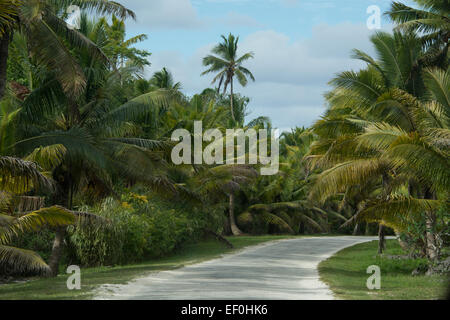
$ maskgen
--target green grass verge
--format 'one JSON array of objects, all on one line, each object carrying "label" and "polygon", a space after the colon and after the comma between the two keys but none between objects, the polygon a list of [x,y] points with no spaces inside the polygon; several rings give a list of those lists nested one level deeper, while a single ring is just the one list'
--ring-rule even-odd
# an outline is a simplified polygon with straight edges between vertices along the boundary
[{"label": "green grass verge", "polygon": [[[377,256],[377,251],[378,241],[371,241],[371,242],[359,244],[342,250],[337,253],[328,259],[323,261],[319,265],[319,273],[322,281],[328,284],[338,299],[361,300],[415,300],[444,299],[446,292],[448,282],[448,278],[444,276],[411,276],[411,272],[421,264],[427,263],[423,260],[418,259],[414,260],[396,260],[390,259],[385,256]],[[366,273],[367,268],[372,265],[379,265],[381,272],[381,290],[368,290],[365,283],[370,275]],[[405,254],[396,240],[388,240],[386,255],[400,255]]]},{"label": "green grass verge", "polygon": [[66,284],[67,279],[69,275],[60,275],[56,278],[42,279],[33,279],[27,282],[6,284],[0,285],[0,300],[32,300],[37,299],[41,300],[56,299],[68,300],[71,299],[89,299],[93,297],[93,289],[102,284],[122,284],[147,273],[159,271],[175,269],[183,266],[216,258],[223,254],[232,252],[248,246],[255,245],[269,241],[292,238],[288,236],[244,236],[240,237],[231,237],[227,239],[236,247],[233,249],[229,249],[222,243],[214,240],[206,241],[195,244],[189,244],[171,256],[138,264],[111,267],[81,268],[81,282],[82,286],[81,290],[68,290]]}]

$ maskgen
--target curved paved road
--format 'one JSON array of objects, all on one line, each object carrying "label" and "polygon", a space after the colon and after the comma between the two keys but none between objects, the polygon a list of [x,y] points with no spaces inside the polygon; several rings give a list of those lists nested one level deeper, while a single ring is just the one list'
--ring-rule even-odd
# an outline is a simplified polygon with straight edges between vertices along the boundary
[{"label": "curved paved road", "polygon": [[271,242],[245,249],[235,254],[228,254],[220,258],[170,271],[164,271],[134,280],[125,285],[106,285],[101,287],[96,299],[174,300],[189,300],[216,299],[225,300],[229,299],[238,300],[275,300],[279,299],[292,300],[302,300],[333,299],[333,295],[326,285],[319,280],[317,269],[318,263],[344,248],[359,243],[375,240],[377,238],[345,236],[337,237],[303,238]]}]

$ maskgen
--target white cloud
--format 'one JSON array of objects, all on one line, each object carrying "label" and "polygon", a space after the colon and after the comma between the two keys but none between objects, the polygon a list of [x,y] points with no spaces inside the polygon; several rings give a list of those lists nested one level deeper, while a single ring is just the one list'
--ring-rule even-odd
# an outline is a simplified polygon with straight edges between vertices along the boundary
[{"label": "white cloud", "polygon": [[290,38],[284,34],[270,30],[253,33],[242,42],[241,46],[242,52],[251,51],[255,52],[255,59],[248,63],[249,68],[253,71],[259,82],[274,82],[308,86],[317,85],[325,85],[335,72],[351,67],[358,67],[362,65],[350,58],[351,49],[357,47],[363,50],[370,50],[369,37],[370,31],[362,25],[342,24],[337,26],[322,25],[314,27],[312,38],[305,40],[300,40],[292,42]]},{"label": "white cloud", "polygon": [[138,24],[141,26],[145,26],[151,29],[176,29],[199,28],[204,24],[198,15],[190,0],[126,0],[126,6],[137,14],[138,18]]},{"label": "white cloud", "polygon": [[202,65],[202,58],[208,54],[209,54],[214,45],[214,43],[200,48],[191,56],[187,57],[178,52],[170,51],[165,51],[153,53],[151,59],[152,66],[147,69],[147,76],[151,76],[155,72],[160,70],[164,67],[168,68],[172,73],[176,81],[182,82],[183,90],[186,94],[191,95],[201,92],[204,88],[211,87],[210,83],[211,79],[207,76],[201,77],[201,74],[204,69]]},{"label": "white cloud", "polygon": [[255,27],[260,28],[264,25],[260,23],[255,19],[247,15],[241,14],[237,12],[233,11],[227,13],[225,17],[218,22],[220,22],[225,24],[226,25],[236,27]]},{"label": "white cloud", "polygon": [[[256,79],[256,83],[251,83],[245,88],[235,85],[237,91],[251,98],[249,119],[263,115],[270,117],[275,127],[283,128],[303,125],[308,126],[314,122],[324,110],[324,103],[323,94],[328,90],[327,83],[336,73],[350,69],[360,69],[363,64],[350,58],[351,49],[356,48],[372,53],[369,37],[371,33],[364,24],[358,25],[345,23],[337,25],[320,25],[313,28],[312,38],[293,41],[287,35],[271,30],[256,32],[242,39],[240,45],[240,54],[252,50],[255,54],[255,58],[247,63],[247,67],[252,71]],[[181,81],[185,92],[191,94],[199,92],[210,85],[212,76],[201,77],[200,73],[204,70],[202,59],[215,44],[211,43],[197,50],[194,54],[187,58],[178,53],[162,52],[157,52],[152,55],[152,73],[166,65],[173,73],[176,81]]]},{"label": "white cloud", "polygon": [[253,33],[242,42],[241,47],[242,52],[254,51],[256,58],[248,63],[248,67],[256,77],[256,83],[250,83],[247,88],[240,90],[252,98],[251,107],[254,115],[266,115],[271,117],[275,126],[286,127],[301,125],[310,126],[326,108],[322,94],[328,90],[327,83],[338,72],[350,69],[360,69],[364,64],[350,58],[350,52],[354,47],[372,53],[369,39],[370,31],[363,25],[357,25],[347,23],[333,26],[327,25],[321,25],[314,27],[311,39],[293,41],[284,34],[270,30]]}]

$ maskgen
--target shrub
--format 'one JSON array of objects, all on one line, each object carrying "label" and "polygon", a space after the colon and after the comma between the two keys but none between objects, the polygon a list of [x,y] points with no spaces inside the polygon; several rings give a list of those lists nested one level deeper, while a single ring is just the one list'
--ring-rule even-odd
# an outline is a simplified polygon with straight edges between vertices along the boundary
[{"label": "shrub", "polygon": [[92,212],[106,219],[106,223],[79,225],[70,229],[69,248],[70,260],[75,261],[85,266],[111,265],[142,261],[148,258],[157,258],[170,254],[184,243],[193,239],[202,224],[196,221],[192,212],[186,212],[180,208],[170,210],[168,205],[156,198],[149,200],[145,197],[132,193],[126,193],[119,202],[108,197],[98,208],[84,208],[84,210]]}]

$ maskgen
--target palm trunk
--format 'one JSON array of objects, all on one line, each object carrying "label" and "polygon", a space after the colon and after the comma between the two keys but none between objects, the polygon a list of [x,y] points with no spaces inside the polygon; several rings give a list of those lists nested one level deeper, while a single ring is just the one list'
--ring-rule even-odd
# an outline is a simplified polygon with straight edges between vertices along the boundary
[{"label": "palm trunk", "polygon": [[0,101],[3,97],[5,92],[7,79],[7,64],[9,52],[9,45],[11,36],[9,33],[5,33],[1,39],[0,40]]},{"label": "palm trunk", "polygon": [[438,252],[438,247],[434,231],[435,222],[436,218],[434,212],[427,212],[426,215],[426,221],[425,219],[426,227],[426,248],[427,258],[432,261],[433,261],[437,260],[439,255]]},{"label": "palm trunk", "polygon": [[385,249],[385,242],[384,227],[381,223],[379,226],[378,238],[379,236],[378,250],[378,254],[382,254]]},{"label": "palm trunk", "polygon": [[230,84],[231,88],[230,105],[232,118],[234,122],[236,121],[234,111],[234,95],[233,82],[233,78],[231,78]]},{"label": "palm trunk", "polygon": [[50,272],[50,276],[56,277],[58,275],[59,267],[59,262],[61,257],[63,244],[66,231],[66,227],[62,227],[57,229],[55,233],[55,237],[49,262]]},{"label": "palm trunk", "polygon": [[352,235],[355,236],[357,235],[358,231],[359,224],[356,224],[353,231]]},{"label": "palm trunk", "polygon": [[[382,175],[382,181],[384,197],[385,197],[386,201],[389,201],[392,188],[391,188],[389,183],[390,181],[390,177],[386,171]],[[378,254],[382,254],[386,247],[385,238],[385,232],[384,227],[380,222],[379,227],[378,235],[379,239]]]},{"label": "palm trunk", "polygon": [[234,248],[233,244],[230,242],[225,238],[221,235],[215,232],[210,229],[204,228],[205,233],[209,234],[213,236],[220,241],[227,245],[228,248]]},{"label": "palm trunk", "polygon": [[[434,261],[439,258],[439,251],[437,238],[435,230],[436,219],[436,215],[434,211],[429,211],[425,213],[426,237],[426,252],[428,260]],[[429,189],[425,189],[425,199],[429,199],[433,200],[437,197]]]},{"label": "palm trunk", "polygon": [[[50,276],[56,277],[58,275],[60,260],[62,255],[62,251],[67,228],[65,225],[64,227],[60,227],[56,229],[55,234],[55,238],[53,243],[51,255],[49,259],[49,263],[48,264],[50,268]],[[67,190],[67,196],[65,200],[66,208],[72,210],[73,201],[74,185],[70,177],[69,180]]]},{"label": "palm trunk", "polygon": [[242,235],[242,231],[240,230],[236,224],[235,220],[234,209],[234,195],[231,193],[230,192],[229,199],[229,217],[231,230],[233,235],[237,236]]},{"label": "palm trunk", "polygon": [[398,232],[394,230],[395,233],[398,240],[399,244],[401,247],[405,252],[409,252],[410,250],[410,249],[407,243],[401,239],[401,234]]}]

